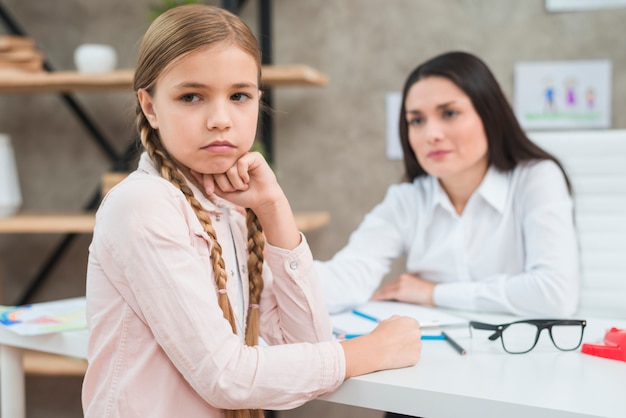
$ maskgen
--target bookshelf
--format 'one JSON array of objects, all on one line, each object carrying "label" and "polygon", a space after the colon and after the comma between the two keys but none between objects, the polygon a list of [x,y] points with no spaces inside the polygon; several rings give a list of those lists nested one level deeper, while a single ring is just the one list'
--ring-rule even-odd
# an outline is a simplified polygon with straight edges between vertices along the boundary
[{"label": "bookshelf", "polygon": [[[51,72],[41,71],[33,72],[5,70],[0,72],[0,93],[51,93],[85,91],[97,92],[118,89],[125,89],[130,90],[132,86],[134,69],[123,69],[101,74],[85,74],[74,71],[59,71]],[[328,82],[328,77],[311,67],[304,65],[271,65],[262,67],[262,87],[309,86],[325,86]]]},{"label": "bookshelf", "polygon": [[[0,218],[0,234],[87,234],[92,232],[95,224],[95,215],[93,212],[81,213],[20,213],[9,218]],[[314,230],[328,224],[330,220],[330,213],[321,211],[319,212],[298,212],[294,215],[299,229],[304,232]]]}]

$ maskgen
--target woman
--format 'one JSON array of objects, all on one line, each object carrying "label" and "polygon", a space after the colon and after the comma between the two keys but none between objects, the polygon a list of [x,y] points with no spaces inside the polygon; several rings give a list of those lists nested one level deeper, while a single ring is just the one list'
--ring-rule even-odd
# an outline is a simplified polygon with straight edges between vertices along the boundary
[{"label": "woman", "polygon": [[[576,311],[579,289],[579,258],[573,216],[573,205],[566,174],[556,159],[530,141],[521,128],[499,85],[487,66],[476,56],[462,52],[451,52],[434,57],[416,68],[409,76],[404,86],[399,125],[407,182],[391,186],[384,200],[370,212],[350,238],[349,243],[329,261],[315,263],[323,284],[327,306],[334,312],[368,301],[390,299],[426,305],[467,310],[541,316],[566,316]],[[377,289],[394,259],[403,254],[406,258],[406,272]]]}]

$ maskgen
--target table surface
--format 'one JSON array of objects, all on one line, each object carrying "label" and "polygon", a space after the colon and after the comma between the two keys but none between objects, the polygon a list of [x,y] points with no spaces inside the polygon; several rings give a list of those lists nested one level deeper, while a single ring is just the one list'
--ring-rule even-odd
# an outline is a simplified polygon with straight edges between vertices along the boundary
[{"label": "table surface", "polygon": [[[527,418],[626,417],[626,362],[597,357],[581,353],[580,349],[568,352],[560,351],[553,346],[547,331],[543,331],[537,346],[530,353],[514,355],[504,352],[500,340],[488,341],[489,332],[473,330],[473,337],[466,327],[446,330],[468,353],[464,356],[460,355],[445,341],[423,340],[421,358],[417,365],[407,368],[377,372],[347,380],[337,391],[321,398],[328,401],[368,408],[430,418],[487,417]],[[611,327],[626,328],[626,320],[597,319],[580,317],[588,321],[582,342],[601,342],[607,329]],[[473,318],[494,324],[512,322],[512,317],[474,315]]]},{"label": "table surface", "polygon": [[[547,333],[543,332],[536,348],[528,354],[514,355],[504,352],[499,341],[489,341],[484,333],[471,335],[466,327],[446,330],[468,353],[464,356],[460,355],[444,340],[424,340],[420,362],[413,367],[372,373],[347,380],[336,392],[320,398],[327,401],[430,418],[485,417],[500,417],[517,418],[626,417],[626,362],[601,358],[584,354],[579,351],[563,352],[554,348]],[[0,327],[0,344],[86,358],[88,331],[75,331],[37,336],[23,337]],[[597,319],[584,317],[588,322],[582,342],[600,342],[609,327],[626,328],[626,320]],[[510,322],[511,317],[481,316],[474,318],[493,323]]]}]

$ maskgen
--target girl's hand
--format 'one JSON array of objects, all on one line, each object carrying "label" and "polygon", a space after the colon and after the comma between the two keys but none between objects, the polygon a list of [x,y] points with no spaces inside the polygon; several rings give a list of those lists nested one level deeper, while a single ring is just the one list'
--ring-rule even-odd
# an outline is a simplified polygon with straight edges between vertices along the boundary
[{"label": "girl's hand", "polygon": [[436,284],[432,282],[423,279],[415,274],[405,273],[392,281],[381,286],[373,295],[371,300],[396,300],[401,302],[412,303],[427,306],[434,306],[433,295]]},{"label": "girl's hand", "polygon": [[285,197],[282,190],[278,184],[275,175],[262,155],[257,152],[248,152],[236,161],[225,173],[215,174],[194,174],[204,187],[208,195],[214,194],[244,208],[249,208],[256,212],[266,206],[270,206]]},{"label": "girl's hand", "polygon": [[213,174],[206,174],[192,173],[203,186],[207,195],[214,194],[240,207],[251,209],[256,215],[263,229],[267,242],[274,246],[289,250],[296,248],[301,243],[301,236],[299,232],[288,201],[277,181],[276,176],[262,155],[257,152],[248,152],[236,161],[225,173]]},{"label": "girl's hand", "polygon": [[421,353],[421,331],[418,322],[413,318],[397,316],[393,316],[388,319],[380,322],[378,326],[368,335],[347,340],[341,342],[346,358],[346,378],[356,376],[374,371],[412,366],[419,361]]}]

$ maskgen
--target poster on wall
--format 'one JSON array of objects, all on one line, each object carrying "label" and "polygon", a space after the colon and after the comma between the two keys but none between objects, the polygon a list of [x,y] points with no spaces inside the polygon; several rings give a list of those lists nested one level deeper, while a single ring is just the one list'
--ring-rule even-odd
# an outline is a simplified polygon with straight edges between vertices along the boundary
[{"label": "poster on wall", "polygon": [[546,10],[549,12],[563,12],[570,11],[591,10],[608,9],[626,7],[626,0],[546,0],[545,3]]},{"label": "poster on wall", "polygon": [[516,115],[523,128],[528,130],[547,129],[610,128],[611,110],[611,62],[607,60],[588,60],[584,61],[566,61],[522,62],[515,64],[514,89],[514,106]]},{"label": "poster on wall", "polygon": [[402,100],[402,92],[388,92],[385,99],[386,109],[386,157],[390,160],[399,160],[403,159],[403,152],[399,135],[399,116]]}]

